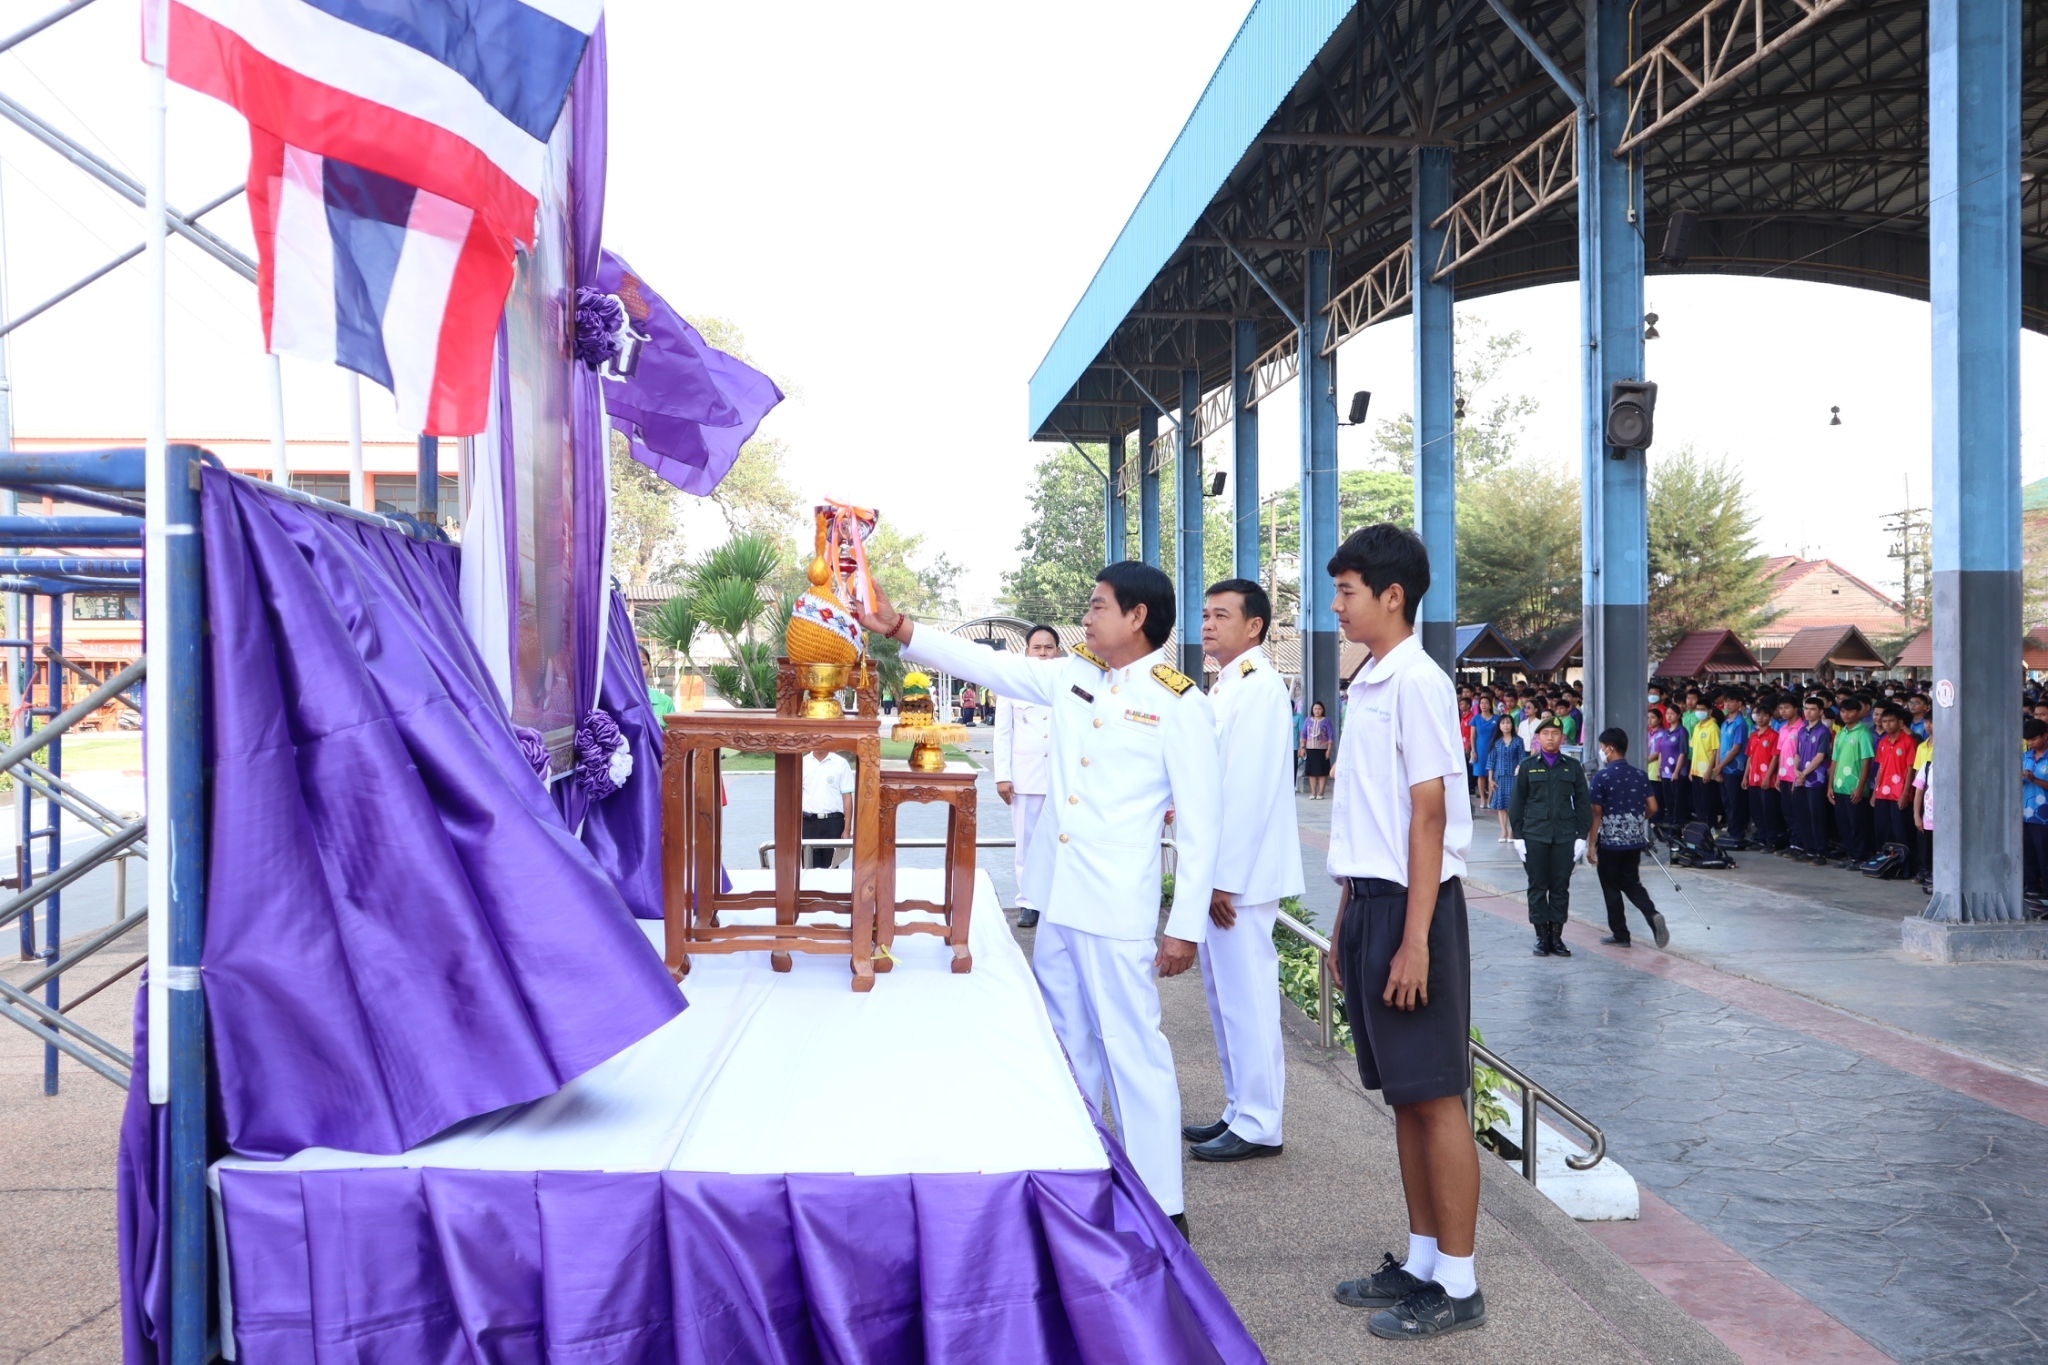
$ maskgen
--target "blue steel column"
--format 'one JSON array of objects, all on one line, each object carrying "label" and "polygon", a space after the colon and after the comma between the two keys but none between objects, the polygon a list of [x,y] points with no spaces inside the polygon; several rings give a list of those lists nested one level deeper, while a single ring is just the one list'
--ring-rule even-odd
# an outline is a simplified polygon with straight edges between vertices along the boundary
[{"label": "blue steel column", "polygon": [[[15,667],[16,689],[12,694],[23,713],[23,728],[26,733],[35,729],[31,710],[36,666],[33,645],[35,634],[35,594],[23,592],[17,595],[21,605],[21,639],[27,642]],[[18,839],[16,856],[17,886],[24,890],[32,886],[32,810],[27,790],[17,784]],[[24,962],[37,957],[35,927],[37,911],[33,908],[20,915],[20,957]]]},{"label": "blue steel column", "polygon": [[[56,800],[46,798],[43,805],[46,816],[46,876],[54,876],[63,866],[62,808]],[[43,902],[45,958],[53,967],[61,954],[62,934],[61,891],[54,892]],[[63,694],[63,666],[54,658],[44,659],[46,712],[51,719],[65,709]],[[49,596],[49,648],[61,654],[64,647],[62,624],[67,598],[60,593]],[[51,1097],[59,1093],[58,1049],[45,1044],[44,1092]],[[62,736],[53,738],[46,752],[46,766],[54,775],[63,776]],[[61,977],[54,977],[45,985],[45,1003],[52,1011],[61,1011]],[[17,799],[26,803],[30,797],[26,787],[17,776]],[[33,708],[25,718],[26,728],[37,728],[38,722]]]},{"label": "blue steel column", "polygon": [[1137,449],[1134,455],[1140,466],[1140,557],[1143,563],[1157,567],[1161,564],[1160,516],[1158,475],[1152,466],[1152,448],[1158,433],[1159,412],[1148,405],[1140,408]]},{"label": "blue steel column", "polygon": [[1235,577],[1260,582],[1259,446],[1258,409],[1250,402],[1253,378],[1250,368],[1259,354],[1256,323],[1241,319],[1234,324],[1232,352],[1232,420],[1234,505],[1233,572]]},{"label": "blue steel column", "polygon": [[1105,563],[1116,563],[1126,558],[1125,543],[1126,538],[1125,507],[1120,484],[1124,457],[1125,433],[1111,433],[1106,443],[1107,485],[1105,495]]},{"label": "blue steel column", "polygon": [[1418,617],[1423,649],[1449,674],[1455,674],[1457,595],[1455,528],[1455,479],[1456,475],[1453,281],[1432,279],[1446,231],[1432,225],[1453,203],[1452,157],[1450,148],[1428,147],[1414,151],[1411,219],[1415,389],[1414,458],[1415,524],[1429,554],[1431,586],[1421,603]]},{"label": "blue steel column", "polygon": [[1199,681],[1203,677],[1200,614],[1206,588],[1204,542],[1205,481],[1202,446],[1192,440],[1197,410],[1201,400],[1200,375],[1196,369],[1182,369],[1180,423],[1177,435],[1176,499],[1177,509],[1176,571],[1179,642],[1177,666],[1186,675]]},{"label": "blue steel column", "polygon": [[[1647,626],[1648,536],[1646,465],[1643,452],[1610,452],[1604,438],[1608,392],[1613,381],[1643,378],[1643,248],[1639,167],[1609,150],[1622,135],[1630,93],[1611,84],[1629,60],[1631,0],[1587,0],[1586,100],[1579,127],[1580,292],[1582,313],[1583,423],[1582,544],[1587,736],[1618,726],[1630,736],[1630,753],[1643,753],[1649,654]],[[1589,744],[1589,768],[1598,761]]]},{"label": "blue steel column", "polygon": [[167,576],[168,620],[146,622],[146,630],[162,633],[170,674],[163,713],[168,717],[169,830],[151,829],[150,855],[169,859],[168,920],[170,1221],[172,1300],[171,1365],[200,1365],[205,1359],[211,1301],[208,1212],[206,1185],[207,1137],[206,1032],[200,968],[204,925],[205,838],[202,821],[201,695],[203,592],[195,446],[169,445],[165,479],[166,531],[161,571]]},{"label": "blue steel column", "polygon": [[2020,0],[1933,0],[1929,16],[1930,262],[1933,374],[1933,626],[1936,687],[1935,746],[1943,768],[1943,834],[1936,842],[1934,890],[1925,918],[1965,923],[2022,921],[2018,746],[2021,667],[2019,374],[2021,45]]},{"label": "blue steel column", "polygon": [[1326,566],[1338,545],[1337,414],[1334,357],[1321,354],[1330,334],[1330,321],[1324,310],[1330,300],[1331,259],[1327,248],[1305,252],[1305,290],[1299,376],[1301,392],[1301,563],[1303,712],[1315,701],[1323,701],[1326,716],[1336,717],[1338,646],[1333,587]]},{"label": "blue steel column", "polygon": [[438,490],[439,437],[423,435],[418,438],[418,467],[416,491],[416,517],[422,524],[439,525]]}]

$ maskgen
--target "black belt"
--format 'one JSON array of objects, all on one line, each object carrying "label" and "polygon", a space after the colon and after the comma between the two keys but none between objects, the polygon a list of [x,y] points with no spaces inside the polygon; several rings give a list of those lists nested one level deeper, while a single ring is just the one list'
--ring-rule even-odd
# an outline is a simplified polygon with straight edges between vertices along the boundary
[{"label": "black belt", "polygon": [[1354,896],[1406,897],[1408,888],[1404,885],[1384,879],[1368,877],[1353,877],[1348,879],[1351,892]]}]

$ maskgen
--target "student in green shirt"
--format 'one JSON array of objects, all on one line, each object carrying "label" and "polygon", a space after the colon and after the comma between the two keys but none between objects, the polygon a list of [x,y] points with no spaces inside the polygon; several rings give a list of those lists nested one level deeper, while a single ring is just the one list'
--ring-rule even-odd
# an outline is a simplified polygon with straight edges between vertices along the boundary
[{"label": "student in green shirt", "polygon": [[1840,867],[1851,868],[1870,857],[1874,825],[1870,798],[1875,762],[1875,740],[1869,721],[1869,700],[1861,695],[1843,696],[1838,707],[1843,726],[1835,736],[1832,753],[1833,775],[1828,797],[1834,806],[1837,828],[1846,855]]},{"label": "student in green shirt", "polygon": [[642,667],[643,679],[651,679],[647,683],[649,705],[657,718],[666,717],[676,709],[670,696],[653,685],[651,681],[652,670],[651,655],[646,646],[642,645],[639,649]]}]

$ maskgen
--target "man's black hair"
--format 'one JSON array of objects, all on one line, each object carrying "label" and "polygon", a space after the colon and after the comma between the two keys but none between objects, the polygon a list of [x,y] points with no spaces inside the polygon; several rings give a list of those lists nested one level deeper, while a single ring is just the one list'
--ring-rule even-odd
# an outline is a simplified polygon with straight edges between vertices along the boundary
[{"label": "man's black hair", "polygon": [[2030,742],[2034,739],[2044,734],[2048,734],[2048,723],[2034,717],[2028,717],[2023,722],[2022,734],[2023,739]]},{"label": "man's black hair", "polygon": [[1611,727],[1597,736],[1597,743],[1611,748],[1619,755],[1625,757],[1628,751],[1629,741],[1627,733],[1619,727]]},{"label": "man's black hair", "polygon": [[1120,610],[1127,614],[1142,605],[1148,609],[1141,629],[1146,639],[1155,649],[1163,645],[1171,634],[1176,620],[1175,595],[1172,581],[1162,570],[1135,560],[1125,560],[1105,566],[1096,576],[1095,581],[1110,587]]},{"label": "man's black hair", "polygon": [[1236,593],[1241,596],[1243,613],[1249,618],[1254,616],[1262,622],[1258,641],[1263,645],[1272,624],[1272,609],[1269,596],[1261,585],[1251,580],[1239,578],[1220,580],[1206,589],[1205,598],[1227,593]]},{"label": "man's black hair", "polygon": [[1040,623],[1029,626],[1024,634],[1024,641],[1027,651],[1030,646],[1032,639],[1039,633],[1046,633],[1052,636],[1056,646],[1061,642],[1057,629],[1049,625]]},{"label": "man's black hair", "polygon": [[1381,596],[1396,583],[1404,588],[1404,620],[1411,625],[1415,622],[1422,597],[1427,593],[1431,580],[1428,552],[1421,538],[1412,531],[1384,522],[1361,528],[1345,540],[1327,563],[1326,572],[1333,578],[1347,572],[1355,573],[1374,596]]}]

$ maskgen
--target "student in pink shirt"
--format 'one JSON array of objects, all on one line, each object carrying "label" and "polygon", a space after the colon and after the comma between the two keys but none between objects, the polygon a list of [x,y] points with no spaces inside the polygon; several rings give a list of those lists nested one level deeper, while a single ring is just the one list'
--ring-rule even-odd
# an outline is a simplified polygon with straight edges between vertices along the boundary
[{"label": "student in pink shirt", "polygon": [[1778,733],[1776,760],[1780,805],[1789,833],[1789,847],[1802,848],[1807,841],[1806,819],[1795,788],[1799,775],[1798,737],[1804,725],[1797,702],[1788,694],[1782,700],[1776,712],[1786,717]]}]

